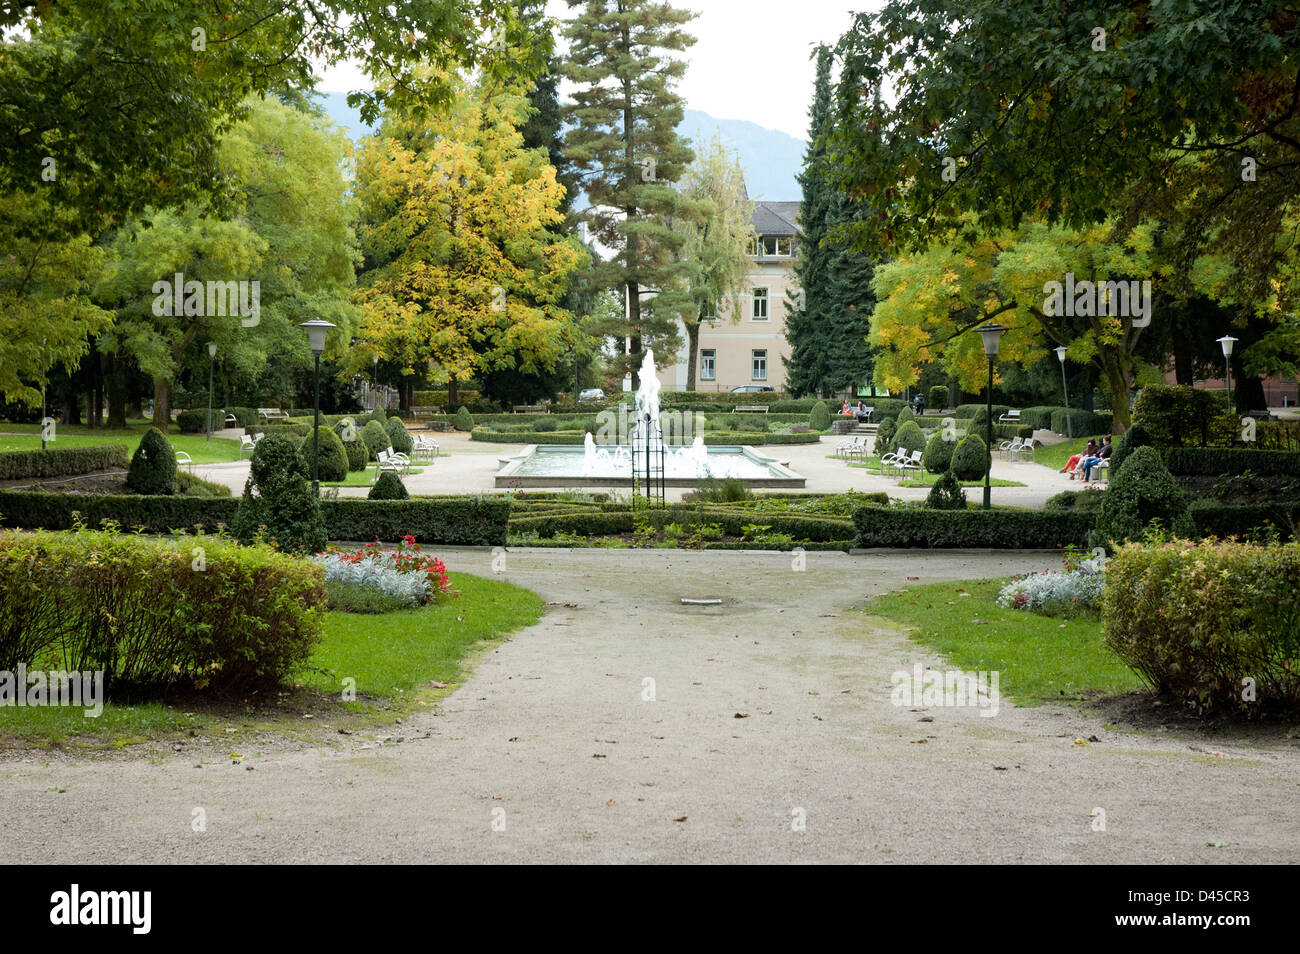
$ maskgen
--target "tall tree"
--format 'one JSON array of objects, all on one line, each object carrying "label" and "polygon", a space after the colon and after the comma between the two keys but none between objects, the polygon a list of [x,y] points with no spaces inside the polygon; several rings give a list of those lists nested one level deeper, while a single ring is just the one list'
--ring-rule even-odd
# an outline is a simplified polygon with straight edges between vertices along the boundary
[{"label": "tall tree", "polygon": [[822,335],[824,343],[825,367],[822,388],[825,395],[871,382],[875,349],[868,342],[876,299],[872,286],[875,264],[874,257],[856,248],[851,240],[852,231],[867,213],[863,206],[842,193],[833,196],[827,240],[829,256],[824,279],[827,283],[824,293],[827,317]]},{"label": "tall tree", "polygon": [[684,175],[681,192],[690,214],[679,219],[676,226],[686,239],[680,253],[692,267],[688,281],[694,309],[682,318],[687,335],[688,365],[686,391],[695,391],[700,323],[704,319],[728,314],[733,322],[738,321],[741,309],[740,299],[752,262],[750,255],[753,236],[753,202],[747,198],[742,167],[719,135],[715,134]]},{"label": "tall tree", "polygon": [[526,97],[518,90],[471,86],[462,77],[459,96],[448,114],[420,119],[400,113],[389,115],[378,136],[366,141],[358,166],[358,194],[362,209],[361,236],[366,263],[356,298],[363,309],[362,333],[372,347],[356,355],[359,366],[376,354],[399,365],[407,376],[431,367],[452,389],[478,375],[495,375],[507,388],[514,379],[503,371],[532,376],[551,372],[571,344],[575,321],[559,304],[571,274],[585,262],[577,240],[563,240],[549,228],[561,220],[562,191],[542,149],[526,149],[517,127],[526,118]]},{"label": "tall tree", "polygon": [[624,288],[627,313],[624,371],[637,375],[643,344],[656,349],[665,362],[679,349],[678,317],[691,314],[693,305],[687,283],[690,265],[678,254],[685,238],[670,226],[668,218],[689,215],[673,185],[694,157],[689,146],[675,131],[683,118],[682,100],[672,88],[686,71],[686,62],[670,54],[684,51],[696,41],[684,28],[696,14],[653,0],[568,0],[570,9],[582,9],[564,28],[570,47],[564,75],[577,86],[565,115],[574,123],[565,136],[565,150],[576,166],[591,206],[582,214],[597,242],[617,252],[614,259],[595,268],[602,285]]},{"label": "tall tree", "polygon": [[834,253],[824,245],[830,228],[834,191],[826,176],[827,135],[832,118],[831,50],[823,46],[818,49],[813,103],[810,109],[809,143],[799,181],[802,189],[799,222],[802,233],[794,269],[802,294],[802,308],[787,303],[786,337],[791,346],[791,355],[786,361],[788,389],[796,395],[817,394],[828,397],[829,385],[832,312],[830,286],[830,263]]},{"label": "tall tree", "polygon": [[548,160],[556,172],[556,179],[565,191],[559,207],[565,219],[552,230],[567,231],[572,225],[570,219],[575,198],[580,190],[577,172],[564,152],[563,116],[558,94],[558,87],[561,76],[561,62],[555,51],[554,40],[557,22],[545,15],[546,0],[522,0],[519,15],[523,28],[527,30],[534,50],[544,56],[544,68],[529,87],[528,102],[531,112],[520,128],[525,148],[542,148],[546,150]]}]

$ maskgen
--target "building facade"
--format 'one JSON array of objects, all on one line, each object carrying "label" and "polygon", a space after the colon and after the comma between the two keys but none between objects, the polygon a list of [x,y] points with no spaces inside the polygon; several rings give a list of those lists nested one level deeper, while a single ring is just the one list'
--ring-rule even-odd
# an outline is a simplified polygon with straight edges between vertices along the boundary
[{"label": "building facade", "polygon": [[[740,298],[740,315],[729,314],[727,309],[701,324],[696,359],[696,391],[728,391],[741,386],[765,386],[782,392],[786,385],[785,359],[791,354],[785,334],[788,309],[799,307],[799,288],[793,271],[800,233],[797,221],[799,202],[756,202],[753,218],[755,237],[751,251],[751,270]],[[690,357],[685,343],[674,363],[659,370],[660,385],[667,390],[685,390]]]}]

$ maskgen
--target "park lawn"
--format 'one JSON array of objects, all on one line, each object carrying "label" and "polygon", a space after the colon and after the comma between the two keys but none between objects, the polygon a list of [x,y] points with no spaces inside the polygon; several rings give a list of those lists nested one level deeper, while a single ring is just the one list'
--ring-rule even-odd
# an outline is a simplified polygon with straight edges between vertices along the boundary
[{"label": "park lawn", "polygon": [[310,659],[308,671],[296,681],[300,685],[330,693],[340,693],[344,677],[355,679],[357,692],[390,697],[407,693],[434,680],[451,684],[463,678],[461,661],[474,644],[504,636],[534,623],[540,616],[545,603],[534,593],[506,583],[462,573],[451,573],[451,588],[461,594],[431,606],[375,616],[338,613],[327,614],[323,641]]},{"label": "park lawn", "polygon": [[[191,694],[178,703],[152,702],[125,705],[106,702],[99,717],[87,718],[81,709],[46,707],[0,707],[0,748],[15,741],[44,747],[61,746],[91,750],[194,736],[229,743],[242,752],[244,739],[259,738],[269,732],[294,733],[345,723],[363,732],[437,696],[429,681],[455,684],[464,677],[464,657],[474,649],[532,624],[540,617],[545,603],[532,592],[500,581],[453,572],[450,584],[460,595],[423,608],[378,615],[326,613],[322,639],[302,671],[293,678],[294,687],[280,695],[266,691],[244,699],[216,700]],[[340,693],[344,677],[354,678],[362,701],[344,703]]]},{"label": "park lawn", "polygon": [[[335,487],[372,486],[375,482],[374,469],[369,465],[365,471],[349,471],[346,480],[341,482],[331,482],[321,481],[321,486]],[[413,476],[423,473],[424,468],[412,467],[407,474],[399,475],[404,478],[408,476]]]},{"label": "park lawn", "polygon": [[1000,671],[1000,692],[1021,706],[1081,700],[1126,693],[1144,688],[1142,681],[1103,645],[1101,621],[1086,617],[1064,619],[999,607],[994,600],[1006,579],[936,583],[917,586],[880,596],[866,606],[866,613],[913,628],[910,638],[945,656],[951,664],[964,670]]},{"label": "park lawn", "polygon": [[[125,444],[129,460],[149,426],[142,423],[123,430],[92,429],[81,426],[57,426],[55,440],[46,444],[51,449],[88,447],[114,443]],[[176,451],[187,453],[196,464],[205,464],[231,462],[239,459],[239,442],[231,439],[213,437],[210,442],[202,435],[172,433],[166,437]],[[40,450],[41,445],[39,426],[0,423],[0,451]]]},{"label": "park lawn", "polygon": [[[930,486],[937,481],[939,475],[933,475],[926,472],[922,472],[902,482],[898,486],[907,487],[921,487]],[[878,457],[869,457],[862,461],[850,461],[850,466],[874,471],[878,473],[880,469],[880,461]],[[1020,482],[996,478],[991,478],[989,486],[1000,487],[1022,487],[1027,485]],[[983,480],[962,482],[963,487],[983,487]]]}]

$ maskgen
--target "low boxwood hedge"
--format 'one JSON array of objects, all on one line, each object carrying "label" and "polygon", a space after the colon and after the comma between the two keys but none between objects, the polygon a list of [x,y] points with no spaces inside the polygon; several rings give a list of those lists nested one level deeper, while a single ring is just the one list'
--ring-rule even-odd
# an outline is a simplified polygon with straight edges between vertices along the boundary
[{"label": "low boxwood hedge", "polygon": [[124,444],[113,443],[88,447],[14,451],[0,453],[0,480],[76,476],[117,468],[124,469],[128,466],[127,449]]},{"label": "low boxwood hedge", "polygon": [[1300,500],[1282,501],[1253,504],[1224,504],[1207,500],[1196,500],[1189,507],[1189,513],[1199,536],[1212,536],[1220,538],[1239,537],[1255,540],[1263,540],[1274,536],[1281,541],[1291,540],[1294,535],[1294,528],[1300,521]]},{"label": "low boxwood hedge", "polygon": [[[1059,408],[1052,413],[1050,429],[1059,434],[1071,433],[1076,437],[1103,436],[1111,433],[1113,420],[1111,412],[1093,412],[1077,409]],[[1069,416],[1069,430],[1067,430],[1067,412]]]},{"label": "low boxwood hedge", "polygon": [[1169,471],[1176,476],[1215,476],[1238,475],[1248,471],[1259,476],[1300,476],[1300,453],[1275,450],[1264,450],[1229,448],[1171,447],[1162,452]]},{"label": "low boxwood hedge", "polygon": [[1093,514],[1053,511],[984,510],[946,511],[907,507],[901,508],[862,507],[853,513],[859,548],[942,548],[1057,549],[1071,545],[1083,546],[1093,525]]},{"label": "low boxwood hedge", "polygon": [[245,433],[251,436],[258,434],[273,435],[292,434],[299,437],[306,437],[311,431],[311,423],[281,422],[277,422],[258,424],[246,426]]},{"label": "low boxwood hedge", "polygon": [[[424,497],[405,501],[374,501],[358,498],[321,499],[320,506],[330,540],[396,542],[409,533],[420,543],[491,546],[504,544],[511,504],[505,497]],[[142,526],[149,533],[164,533],[201,527],[210,532],[231,523],[239,500],[228,497],[201,497],[121,495],[79,495],[17,491],[0,492],[0,524],[8,527],[70,529],[77,523],[76,512],[85,526],[96,527],[106,518],[129,530]]]}]

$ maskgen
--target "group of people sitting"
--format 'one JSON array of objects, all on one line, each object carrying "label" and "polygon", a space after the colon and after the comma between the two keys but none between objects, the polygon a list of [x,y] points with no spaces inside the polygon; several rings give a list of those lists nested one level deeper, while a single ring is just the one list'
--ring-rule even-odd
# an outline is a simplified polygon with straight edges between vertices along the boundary
[{"label": "group of people sitting", "polygon": [[1081,474],[1084,483],[1088,483],[1092,478],[1092,472],[1105,460],[1110,458],[1112,451],[1112,441],[1110,436],[1105,436],[1100,446],[1095,439],[1090,439],[1084,451],[1071,457],[1061,472],[1069,475],[1072,480],[1076,474]]},{"label": "group of people sitting", "polygon": [[848,399],[845,399],[842,404],[841,415],[853,415],[860,420],[866,419],[868,416],[867,408],[864,402],[861,401],[855,406],[850,403]]}]

